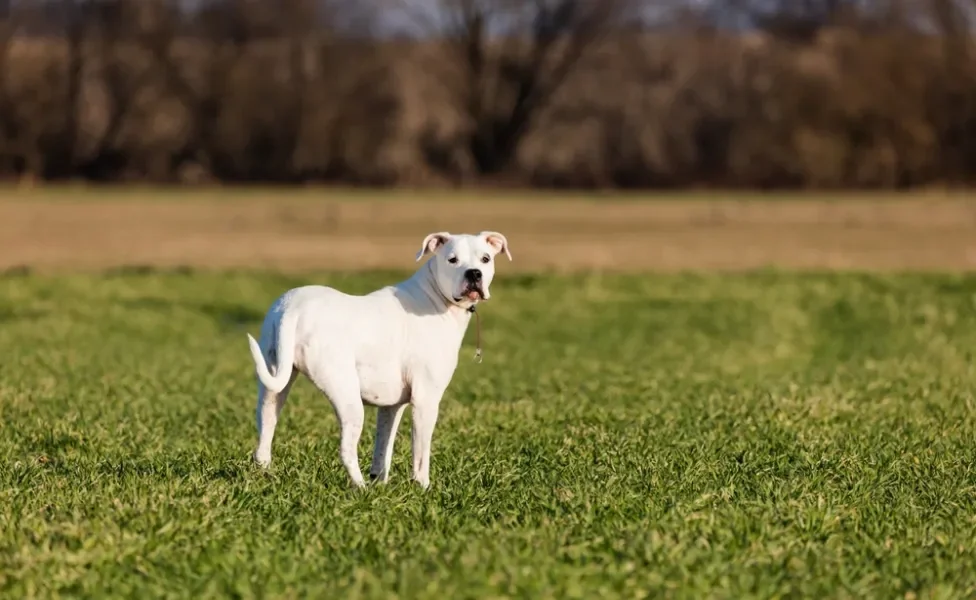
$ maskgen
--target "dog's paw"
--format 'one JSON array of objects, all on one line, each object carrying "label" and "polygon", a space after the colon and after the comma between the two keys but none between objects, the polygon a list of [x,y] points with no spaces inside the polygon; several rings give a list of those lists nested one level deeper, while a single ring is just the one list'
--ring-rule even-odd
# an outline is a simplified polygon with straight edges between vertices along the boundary
[{"label": "dog's paw", "polygon": [[259,455],[257,452],[252,455],[252,460],[254,464],[263,469],[270,467],[271,461],[271,457]]}]

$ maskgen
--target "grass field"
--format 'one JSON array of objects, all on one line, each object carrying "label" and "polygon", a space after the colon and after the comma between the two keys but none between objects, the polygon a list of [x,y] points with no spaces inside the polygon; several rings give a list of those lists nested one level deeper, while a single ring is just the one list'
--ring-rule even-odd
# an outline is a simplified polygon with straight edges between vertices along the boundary
[{"label": "grass field", "polygon": [[[20,275],[0,277],[0,589],[5,597],[126,597],[183,596],[377,598],[697,598],[801,597],[963,598],[976,593],[976,277],[956,275],[786,273],[517,275],[502,264],[483,314],[485,361],[475,365],[470,331],[434,437],[431,489],[425,494],[409,481],[409,413],[401,427],[390,485],[352,491],[338,460],[336,421],[327,402],[302,380],[282,415],[271,472],[259,473],[248,464],[255,439],[253,374],[243,332],[256,332],[265,306],[286,287],[313,280],[364,293],[401,274],[116,271],[105,274]],[[374,433],[370,424],[359,449],[364,466]]]}]

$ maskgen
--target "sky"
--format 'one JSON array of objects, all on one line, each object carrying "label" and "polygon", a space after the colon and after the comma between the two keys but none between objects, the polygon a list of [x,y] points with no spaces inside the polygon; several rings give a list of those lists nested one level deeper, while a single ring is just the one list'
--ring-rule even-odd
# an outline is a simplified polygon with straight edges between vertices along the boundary
[{"label": "sky", "polygon": [[[666,27],[676,14],[682,11],[695,13],[704,18],[709,25],[728,30],[748,30],[755,27],[755,21],[748,15],[749,11],[736,8],[743,5],[762,8],[794,4],[799,9],[804,6],[816,6],[828,4],[829,0],[638,0],[643,7],[641,17],[645,23]],[[383,32],[402,30],[411,26],[410,19],[405,16],[409,12],[423,14],[432,23],[436,23],[437,7],[444,5],[449,0],[377,0],[378,3],[400,8],[380,14],[378,21]],[[885,11],[885,7],[896,2],[906,10],[916,12],[909,18],[922,29],[929,29],[924,16],[925,6],[931,0],[839,0],[843,3],[856,6],[862,11],[872,6]],[[948,0],[956,5],[962,15],[967,15],[967,20],[970,25],[976,24],[976,3],[971,0]],[[361,6],[370,0],[343,0]],[[489,3],[497,0],[485,0]]]},{"label": "sky", "polygon": [[[442,6],[454,0],[322,0],[323,6],[332,5],[341,22],[348,21],[348,26],[359,26],[368,21],[374,35],[428,35],[445,30],[447,16]],[[817,5],[829,0],[637,0],[642,7],[641,18],[646,24],[666,27],[669,20],[680,11],[689,11],[703,16],[709,25],[728,30],[750,30],[756,25],[742,10],[736,10],[735,5],[768,6],[791,1],[797,5]],[[961,8],[970,24],[976,24],[976,3],[971,0],[949,0]],[[0,0],[0,14],[6,6],[37,5],[46,1],[56,5],[62,0]],[[214,0],[167,0],[190,12]],[[885,0],[840,0],[854,5],[883,4]],[[498,33],[504,30],[504,22],[497,21],[490,25],[489,33]],[[886,0],[900,2],[908,6],[919,6],[928,0]],[[489,4],[500,0],[467,0]],[[920,19],[914,19],[922,28],[926,28]],[[276,0],[256,0],[271,2]],[[390,7],[382,10],[378,7]],[[578,0],[584,2],[595,0]]]}]

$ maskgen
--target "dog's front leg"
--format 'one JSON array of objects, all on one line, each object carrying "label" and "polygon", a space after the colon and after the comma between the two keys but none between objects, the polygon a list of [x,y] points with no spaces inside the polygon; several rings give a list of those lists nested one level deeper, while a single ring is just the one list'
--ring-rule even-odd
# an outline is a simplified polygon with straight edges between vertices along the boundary
[{"label": "dog's front leg", "polygon": [[377,412],[377,428],[373,456],[370,471],[370,478],[384,483],[388,480],[392,459],[394,442],[402,416],[407,405],[405,403],[395,406],[388,406],[380,407]]},{"label": "dog's front leg", "polygon": [[432,437],[438,417],[439,406],[444,389],[422,386],[418,386],[413,390],[412,409],[412,444],[413,478],[425,489],[429,487],[430,458]]}]

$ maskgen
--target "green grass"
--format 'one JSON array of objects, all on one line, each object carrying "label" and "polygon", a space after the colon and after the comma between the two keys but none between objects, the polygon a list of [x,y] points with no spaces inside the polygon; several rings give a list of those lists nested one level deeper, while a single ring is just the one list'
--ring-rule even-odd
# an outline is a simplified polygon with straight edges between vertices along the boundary
[{"label": "green grass", "polygon": [[[409,413],[401,427],[390,485],[354,492],[338,459],[336,421],[326,400],[302,379],[281,417],[271,472],[261,473],[248,463],[255,442],[253,373],[244,332],[255,332],[269,301],[289,286],[316,280],[361,293],[397,278],[399,274],[281,276],[268,274],[118,273],[101,276],[0,277],[0,589],[5,597],[158,597],[482,598],[805,597],[958,598],[976,595],[976,277],[791,274],[536,277],[499,274],[483,316],[485,363],[473,363],[472,327],[435,431],[431,489],[424,494],[409,478]],[[373,438],[373,410],[359,452],[365,469]]]}]

